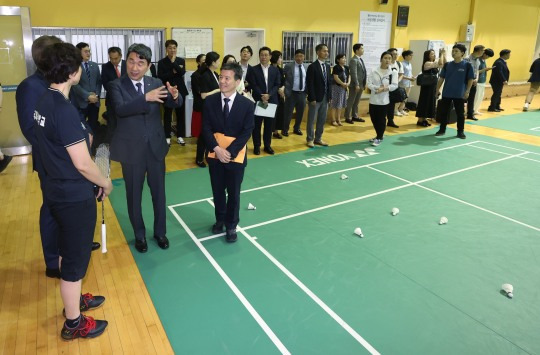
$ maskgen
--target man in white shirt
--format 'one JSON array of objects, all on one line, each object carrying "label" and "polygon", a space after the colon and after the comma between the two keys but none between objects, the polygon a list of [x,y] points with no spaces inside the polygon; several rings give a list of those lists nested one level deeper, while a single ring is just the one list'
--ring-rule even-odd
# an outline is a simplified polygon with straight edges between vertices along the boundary
[{"label": "man in white shirt", "polygon": [[295,62],[287,65],[284,70],[285,80],[285,120],[282,135],[286,137],[289,135],[290,122],[292,118],[293,110],[296,109],[296,115],[293,133],[299,135],[303,135],[300,129],[300,125],[302,120],[306,103],[306,70],[304,65],[305,53],[303,49],[297,49],[295,52]]}]

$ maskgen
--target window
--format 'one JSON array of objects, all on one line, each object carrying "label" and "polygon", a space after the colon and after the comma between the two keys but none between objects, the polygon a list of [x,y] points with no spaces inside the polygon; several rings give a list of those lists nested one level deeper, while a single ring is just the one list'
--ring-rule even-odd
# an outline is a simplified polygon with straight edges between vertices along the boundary
[{"label": "window", "polygon": [[155,63],[164,57],[164,39],[165,29],[126,29],[116,28],[112,29],[102,28],[65,28],[43,27],[32,27],[34,40],[43,35],[54,35],[65,41],[75,45],[80,42],[85,42],[89,44],[92,51],[92,55],[91,60],[95,62],[100,66],[108,62],[108,48],[115,46],[122,49],[124,59],[129,46],[134,43],[142,43],[148,46],[152,51],[152,62]]},{"label": "window", "polygon": [[305,63],[311,63],[317,59],[315,49],[318,44],[323,43],[327,45],[329,50],[329,56],[327,60],[331,65],[335,65],[335,58],[337,54],[342,53],[349,57],[352,52],[352,33],[339,33],[317,32],[283,32],[283,60],[284,64],[290,63],[294,61],[294,52],[298,49],[303,49],[305,52]]}]

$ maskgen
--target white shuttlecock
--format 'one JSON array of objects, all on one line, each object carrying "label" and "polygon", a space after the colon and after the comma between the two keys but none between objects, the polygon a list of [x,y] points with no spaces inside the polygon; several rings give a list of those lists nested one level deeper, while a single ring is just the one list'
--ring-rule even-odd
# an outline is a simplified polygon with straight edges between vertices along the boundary
[{"label": "white shuttlecock", "polygon": [[363,234],[361,228],[357,227],[356,229],[355,227],[354,233],[357,235],[362,238],[363,237],[365,236]]},{"label": "white shuttlecock", "polygon": [[502,289],[505,293],[508,298],[513,298],[513,285],[509,284],[503,284],[501,287]]},{"label": "white shuttlecock", "polygon": [[439,225],[447,224],[448,223],[448,219],[445,217],[441,217],[440,222],[439,220]]},{"label": "white shuttlecock", "polygon": [[348,179],[348,176],[344,174],[341,175],[341,180],[345,180]]},{"label": "white shuttlecock", "polygon": [[398,208],[394,207],[391,212],[393,216],[397,216],[395,215],[399,214],[400,210]]},{"label": "white shuttlecock", "polygon": [[256,208],[253,204],[249,203],[248,206],[248,210],[256,210]]}]

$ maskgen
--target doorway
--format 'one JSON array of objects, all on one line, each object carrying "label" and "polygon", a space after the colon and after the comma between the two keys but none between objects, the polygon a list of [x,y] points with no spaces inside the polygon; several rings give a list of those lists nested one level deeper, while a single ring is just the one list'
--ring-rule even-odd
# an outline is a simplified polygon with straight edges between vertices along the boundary
[{"label": "doorway", "polygon": [[240,59],[240,49],[245,46],[249,45],[253,50],[253,55],[248,63],[251,65],[255,65],[259,63],[258,51],[265,43],[265,29],[239,28],[226,28],[224,35],[224,56],[228,54],[233,54],[239,63]]}]

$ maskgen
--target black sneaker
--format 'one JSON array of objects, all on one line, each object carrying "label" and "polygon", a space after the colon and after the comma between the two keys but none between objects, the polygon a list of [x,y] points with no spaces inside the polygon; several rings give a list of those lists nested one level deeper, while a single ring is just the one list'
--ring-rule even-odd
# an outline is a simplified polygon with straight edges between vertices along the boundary
[{"label": "black sneaker", "polygon": [[[81,295],[80,304],[80,311],[83,312],[98,308],[103,305],[105,301],[105,297],[103,296],[94,296],[89,293],[85,293],[87,294]],[[65,309],[64,308],[63,313],[64,317],[66,317],[65,313]]]},{"label": "black sneaker", "polygon": [[7,166],[8,166],[12,159],[12,156],[4,155],[4,159],[0,160],[0,173],[5,170]]},{"label": "black sneaker", "polygon": [[108,322],[104,320],[94,320],[94,318],[85,316],[81,314],[81,318],[80,322],[78,326],[74,328],[68,328],[65,322],[62,329],[61,334],[62,339],[67,340],[72,340],[78,338],[94,338],[102,334],[105,330],[108,324]]},{"label": "black sneaker", "polygon": [[455,137],[462,139],[466,139],[466,135],[462,132],[464,131],[458,131],[457,136]]},{"label": "black sneaker", "polygon": [[438,130],[435,134],[435,136],[441,136],[445,135],[445,131],[441,130]]}]

